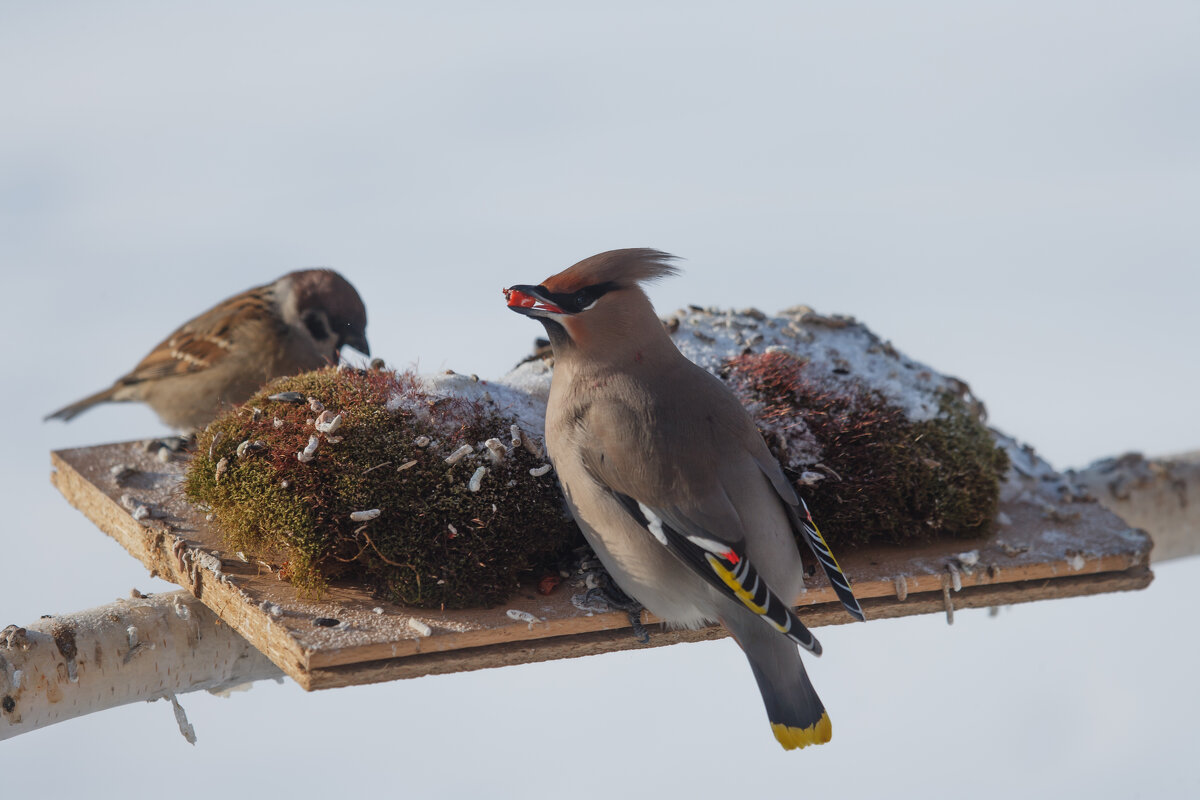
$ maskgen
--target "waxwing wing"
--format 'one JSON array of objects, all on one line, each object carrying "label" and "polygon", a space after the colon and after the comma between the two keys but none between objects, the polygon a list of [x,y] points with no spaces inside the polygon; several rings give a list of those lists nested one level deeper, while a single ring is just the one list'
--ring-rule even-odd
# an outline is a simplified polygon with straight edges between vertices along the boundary
[{"label": "waxwing wing", "polygon": [[546,445],[576,522],[620,588],[670,625],[689,628],[720,621],[743,648],[759,686],[773,733],[786,750],[826,742],[831,738],[831,722],[806,673],[797,647],[819,656],[821,647],[790,606],[803,590],[803,566],[794,536],[800,534],[824,569],[848,612],[861,621],[863,614],[837,562],[743,406],[721,381],[685,358],[673,344],[639,283],[675,274],[671,256],[649,248],[601,252],[536,285],[518,285],[505,290],[508,307],[543,323],[554,349],[554,370],[546,417]]},{"label": "waxwing wing", "polygon": [[45,418],[67,421],[101,402],[146,402],[167,425],[184,431],[203,427],[227,407],[243,402],[269,380],[337,363],[341,346],[348,345],[369,356],[365,307],[355,288],[333,269],[310,269],[290,273],[273,282],[230,297],[185,323],[153,349],[132,371],[117,380],[112,386],[50,414]]}]

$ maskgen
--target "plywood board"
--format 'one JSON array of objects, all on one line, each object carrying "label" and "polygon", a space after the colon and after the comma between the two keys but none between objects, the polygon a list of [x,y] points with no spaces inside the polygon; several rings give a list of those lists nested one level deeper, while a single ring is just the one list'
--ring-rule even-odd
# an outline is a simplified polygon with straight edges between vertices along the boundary
[{"label": "plywood board", "polygon": [[[639,647],[624,613],[591,611],[575,603],[585,590],[581,580],[567,580],[548,596],[527,587],[499,608],[446,611],[407,608],[379,601],[359,586],[336,584],[320,599],[303,599],[267,565],[247,562],[223,548],[219,532],[183,496],[180,484],[187,460],[181,453],[158,458],[159,448],[134,442],[52,452],[53,483],[74,506],[157,575],[189,590],[307,690],[577,656]],[[1028,488],[1001,502],[1003,524],[987,539],[945,541],[912,546],[873,546],[839,550],[839,559],[870,619],[1141,588],[1149,584],[1149,538],[1094,502],[1064,502],[1039,491],[1035,478]],[[816,576],[796,603],[806,624],[816,626],[850,621],[823,576]],[[670,631],[654,626],[649,646],[722,637],[724,630]],[[535,623],[511,618],[509,609],[534,615]]]}]

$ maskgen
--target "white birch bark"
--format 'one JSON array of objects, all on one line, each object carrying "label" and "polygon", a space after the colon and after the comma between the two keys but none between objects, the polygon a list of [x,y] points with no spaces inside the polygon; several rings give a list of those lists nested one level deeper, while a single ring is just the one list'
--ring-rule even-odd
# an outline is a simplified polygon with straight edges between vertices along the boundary
[{"label": "white birch bark", "polygon": [[1200,450],[1175,456],[1148,459],[1137,452],[1099,461],[1084,469],[1070,473],[1075,481],[1087,488],[1100,503],[1131,525],[1149,533],[1154,542],[1150,561],[1158,562],[1200,553]]},{"label": "white birch bark", "polygon": [[[0,632],[0,740],[72,718],[137,701],[174,698],[175,694],[200,690],[218,690],[269,677],[282,677],[281,671],[188,592],[178,591],[146,597],[136,597],[74,614],[44,618],[23,628],[11,625]],[[192,741],[181,707],[174,702],[182,733]]]}]

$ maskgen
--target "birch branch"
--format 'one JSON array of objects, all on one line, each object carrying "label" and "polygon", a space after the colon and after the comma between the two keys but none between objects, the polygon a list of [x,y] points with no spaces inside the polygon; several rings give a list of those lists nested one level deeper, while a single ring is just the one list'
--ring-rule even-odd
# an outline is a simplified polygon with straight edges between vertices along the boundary
[{"label": "birch branch", "polygon": [[188,592],[178,591],[145,597],[137,596],[78,613],[44,618],[23,628],[11,625],[0,632],[0,740],[76,717],[134,702],[171,699],[184,736],[195,741],[174,695],[199,690],[219,691],[264,678],[282,678],[281,671]]},{"label": "birch branch", "polygon": [[1150,561],[1158,562],[1200,553],[1200,450],[1175,456],[1148,459],[1137,452],[1098,461],[1083,470],[1069,472],[1068,476],[1087,489],[1100,503],[1130,524],[1147,531],[1155,542]]}]

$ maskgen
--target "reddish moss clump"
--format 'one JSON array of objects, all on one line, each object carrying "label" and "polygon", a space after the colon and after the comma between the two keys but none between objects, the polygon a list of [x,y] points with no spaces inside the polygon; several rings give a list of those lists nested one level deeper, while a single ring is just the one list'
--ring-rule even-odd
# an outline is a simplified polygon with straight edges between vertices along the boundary
[{"label": "reddish moss clump", "polygon": [[[555,564],[562,553],[581,540],[577,529],[567,516],[552,472],[536,478],[529,470],[544,463],[525,448],[510,446],[512,420],[479,403],[425,394],[412,373],[327,369],[274,381],[241,406],[215,421],[199,436],[185,485],[188,498],[210,508],[229,548],[284,563],[286,576],[307,592],[319,593],[329,580],[343,577],[368,584],[381,598],[424,607],[494,606],[515,591],[523,574],[532,577]],[[343,419],[336,431],[320,432],[310,397]],[[505,452],[497,463],[484,441],[499,438]],[[312,437],[318,442],[311,461],[297,459]],[[352,512],[380,509],[374,520],[351,520]],[[452,465],[444,459],[466,444],[471,452]],[[474,492],[469,487],[471,476],[481,467],[488,469]],[[295,391],[303,401],[270,400],[271,395]]]},{"label": "reddish moss clump", "polygon": [[[728,361],[722,377],[750,409],[771,448],[831,541],[860,543],[875,540],[898,542],[911,539],[928,539],[936,535],[973,536],[986,533],[997,512],[999,484],[1009,466],[1006,454],[996,444],[987,428],[963,399],[946,391],[939,399],[939,414],[931,420],[914,422],[876,391],[807,377],[803,360],[783,352],[741,355]],[[805,470],[825,476],[812,486],[798,480]]]}]

